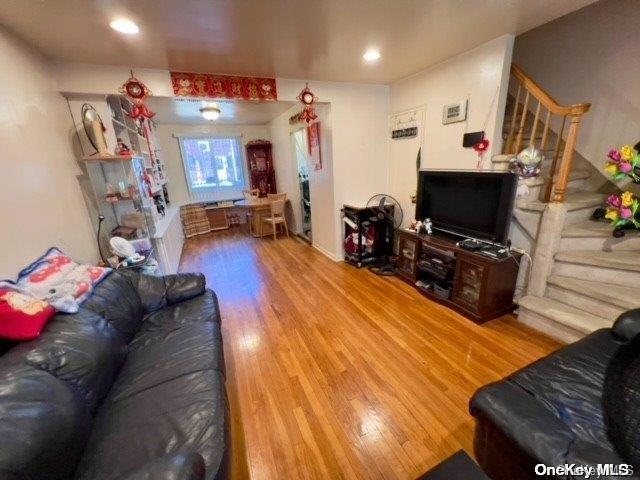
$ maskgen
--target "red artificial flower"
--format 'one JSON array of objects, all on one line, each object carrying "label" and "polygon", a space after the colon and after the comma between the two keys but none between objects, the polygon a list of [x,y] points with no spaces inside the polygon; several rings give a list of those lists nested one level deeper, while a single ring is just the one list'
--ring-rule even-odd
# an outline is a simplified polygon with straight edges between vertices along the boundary
[{"label": "red artificial flower", "polygon": [[488,148],[490,143],[488,139],[485,138],[473,146],[474,150],[479,153],[485,152]]}]

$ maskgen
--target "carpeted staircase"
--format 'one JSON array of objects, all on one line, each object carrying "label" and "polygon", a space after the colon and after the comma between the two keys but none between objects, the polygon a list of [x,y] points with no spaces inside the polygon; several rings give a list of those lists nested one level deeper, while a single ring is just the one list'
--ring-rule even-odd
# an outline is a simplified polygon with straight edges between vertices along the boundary
[{"label": "carpeted staircase", "polygon": [[[640,298],[634,286],[640,283],[640,236],[635,232],[628,233],[622,238],[613,238],[610,225],[604,220],[597,221],[589,220],[595,208],[603,205],[607,195],[620,190],[576,151],[564,204],[567,209],[564,226],[561,232],[551,274],[546,278],[546,288],[541,296],[533,296],[526,290],[517,301],[519,306],[518,315],[519,320],[564,341],[574,341],[600,328],[610,327],[617,316],[627,309],[640,307]],[[517,200],[511,236],[515,246],[519,246],[531,253],[534,258],[543,215],[549,204],[544,201],[545,186],[550,174],[552,152],[546,151],[544,168],[540,177],[522,181],[529,186],[529,194]],[[495,155],[492,160],[494,170],[506,170],[513,155]],[[508,116],[505,120],[505,139],[507,134],[506,127],[512,122]],[[555,144],[557,133],[549,132],[555,138],[547,144]],[[514,109],[508,105],[506,112],[510,112]],[[514,98],[508,99],[513,104]]]}]

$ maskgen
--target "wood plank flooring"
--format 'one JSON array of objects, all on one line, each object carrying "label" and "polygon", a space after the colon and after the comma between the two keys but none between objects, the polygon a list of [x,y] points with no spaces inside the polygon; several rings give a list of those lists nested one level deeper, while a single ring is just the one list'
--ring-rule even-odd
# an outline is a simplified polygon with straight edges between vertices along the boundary
[{"label": "wood plank flooring", "polygon": [[468,411],[468,400],[478,387],[498,379],[560,347],[558,343],[517,323],[510,315],[479,326],[452,311],[425,298],[397,278],[381,277],[343,263],[335,263],[313,248],[295,238],[255,239],[236,229],[187,240],[180,271],[202,271],[220,299],[232,421],[233,450],[232,477],[238,479],[413,479],[462,447],[471,454],[474,422]]}]

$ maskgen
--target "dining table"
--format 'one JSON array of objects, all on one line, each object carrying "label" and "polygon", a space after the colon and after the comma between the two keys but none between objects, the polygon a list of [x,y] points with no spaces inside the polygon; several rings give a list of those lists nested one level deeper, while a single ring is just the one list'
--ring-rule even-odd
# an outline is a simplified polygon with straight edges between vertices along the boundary
[{"label": "dining table", "polygon": [[[247,210],[251,213],[249,221],[249,231],[252,236],[257,237],[262,237],[268,235],[273,235],[273,225],[266,223],[263,224],[262,219],[270,215],[270,206],[272,199],[265,197],[256,197],[237,201],[234,204],[235,207],[239,207]],[[285,206],[287,209],[290,205],[290,201],[287,197],[285,200]]]}]

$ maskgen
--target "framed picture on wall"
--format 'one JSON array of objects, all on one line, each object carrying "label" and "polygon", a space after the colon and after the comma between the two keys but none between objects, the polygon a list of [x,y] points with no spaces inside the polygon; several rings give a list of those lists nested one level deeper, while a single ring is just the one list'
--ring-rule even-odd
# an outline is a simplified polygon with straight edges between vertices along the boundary
[{"label": "framed picture on wall", "polygon": [[467,116],[467,99],[459,102],[455,103],[448,104],[443,107],[443,116],[442,121],[443,125],[465,121]]}]

